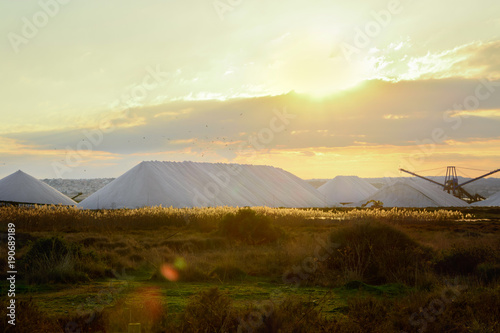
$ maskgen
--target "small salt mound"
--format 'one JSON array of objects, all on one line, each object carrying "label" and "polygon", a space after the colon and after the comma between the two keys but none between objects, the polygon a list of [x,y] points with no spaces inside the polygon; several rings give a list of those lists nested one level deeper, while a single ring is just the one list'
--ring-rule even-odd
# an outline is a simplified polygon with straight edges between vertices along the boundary
[{"label": "small salt mound", "polygon": [[398,181],[392,184],[387,185],[374,194],[367,198],[363,202],[357,203],[360,205],[370,200],[381,201],[385,207],[465,207],[469,205],[464,201],[451,195],[435,186],[423,184],[423,183],[410,180],[403,181]]},{"label": "small salt mound", "polygon": [[30,204],[46,204],[77,205],[74,201],[45,183],[19,170],[16,172],[0,180],[0,201]]},{"label": "small salt mound", "polygon": [[337,203],[353,203],[365,200],[369,196],[377,192],[377,188],[366,181],[356,176],[337,176],[318,188],[318,191],[324,195],[327,203],[334,205]]},{"label": "small salt mound", "polygon": [[149,161],[141,163],[133,168],[81,202],[78,207],[90,209],[138,208],[148,206],[170,206],[178,208],[189,207],[224,206],[315,207],[322,207],[326,206],[322,195],[313,187],[303,180],[284,170],[268,166],[213,163]]},{"label": "small salt mound", "polygon": [[500,206],[500,192],[497,192],[497,193],[489,197],[485,200],[476,202],[472,204],[473,206],[486,207]]}]

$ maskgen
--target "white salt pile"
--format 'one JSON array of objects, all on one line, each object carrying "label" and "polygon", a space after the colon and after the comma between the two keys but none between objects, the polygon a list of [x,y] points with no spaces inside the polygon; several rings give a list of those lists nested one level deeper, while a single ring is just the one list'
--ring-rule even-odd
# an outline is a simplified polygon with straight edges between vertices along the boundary
[{"label": "white salt pile", "polygon": [[385,207],[464,207],[469,206],[466,202],[440,189],[436,186],[426,184],[412,180],[406,180],[402,181],[397,181],[384,187],[374,194],[370,196],[363,201],[358,203],[358,206],[370,200],[381,201]]},{"label": "white salt pile", "polygon": [[334,205],[337,203],[346,204],[354,203],[365,200],[367,198],[377,192],[377,188],[366,181],[356,176],[337,176],[330,180],[318,188],[318,191],[324,195],[327,203]]},{"label": "white salt pile", "polygon": [[31,204],[50,204],[73,205],[77,205],[74,201],[45,183],[19,170],[16,172],[0,180],[0,202],[9,202]]},{"label": "white salt pile", "polygon": [[147,206],[170,206],[178,208],[186,207],[227,206],[310,207],[322,207],[326,206],[322,195],[308,183],[292,174],[281,169],[267,166],[213,163],[148,161],[141,163],[113,181],[81,202],[78,207],[89,209],[137,208]]},{"label": "white salt pile", "polygon": [[485,200],[476,202],[471,205],[475,205],[473,206],[487,207],[500,206],[500,192],[497,192],[497,193],[489,197]]}]

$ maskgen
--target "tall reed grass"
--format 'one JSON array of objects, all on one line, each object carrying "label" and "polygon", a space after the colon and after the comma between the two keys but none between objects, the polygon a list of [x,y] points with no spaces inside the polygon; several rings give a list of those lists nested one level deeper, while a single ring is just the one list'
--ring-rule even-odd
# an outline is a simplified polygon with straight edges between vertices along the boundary
[{"label": "tall reed grass", "polygon": [[[32,208],[8,206],[10,207],[0,207],[0,221],[4,223],[14,222],[18,231],[46,231],[75,232],[138,229],[143,230],[157,229],[163,227],[188,227],[202,231],[207,232],[217,229],[219,222],[228,215],[237,213],[241,208],[235,207],[181,208],[163,207],[148,207],[136,209],[96,210],[85,210],[73,207],[49,206],[39,206]],[[312,209],[253,207],[252,209],[257,215],[270,217],[275,225],[288,226],[303,226],[308,224],[335,221],[346,221],[375,220],[398,224],[440,222],[468,219],[473,217],[469,214],[465,214],[461,211],[442,209],[437,210],[415,209]]]}]

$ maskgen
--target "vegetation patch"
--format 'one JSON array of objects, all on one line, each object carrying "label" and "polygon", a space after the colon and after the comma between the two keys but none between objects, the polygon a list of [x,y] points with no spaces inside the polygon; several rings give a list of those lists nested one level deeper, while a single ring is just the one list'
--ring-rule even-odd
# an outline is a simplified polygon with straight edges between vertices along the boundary
[{"label": "vegetation patch", "polygon": [[[477,244],[479,245],[459,246],[455,245],[451,249],[442,251],[440,258],[436,260],[435,265],[434,265],[437,272],[449,275],[469,275],[475,273],[478,265],[488,262],[492,263],[494,262],[498,262],[498,258],[496,258],[496,251],[490,247]],[[483,270],[486,268],[484,265]]]},{"label": "vegetation patch", "polygon": [[[15,326],[8,324],[8,317],[3,318],[0,321],[0,331],[5,333],[24,332],[40,333],[53,332],[57,332],[62,330],[58,327],[58,323],[54,319],[48,318],[47,314],[41,310],[39,308],[31,299],[27,300],[18,300],[16,303],[16,315]],[[2,309],[6,309],[10,303],[6,298],[0,302]]]},{"label": "vegetation patch", "polygon": [[202,291],[191,297],[182,316],[182,332],[228,332],[236,331],[238,324],[237,319],[231,314],[231,306],[232,302],[228,295],[217,288],[211,288],[205,291]]},{"label": "vegetation patch", "polygon": [[228,239],[252,245],[259,245],[271,243],[277,241],[281,234],[281,230],[280,230],[272,224],[272,219],[265,215],[257,214],[254,210],[246,208],[247,209],[242,209],[235,213],[230,213],[223,218],[219,224],[218,233],[228,238]]},{"label": "vegetation patch", "polygon": [[424,274],[428,267],[428,262],[433,257],[430,250],[420,245],[404,233],[388,225],[366,222],[368,223],[356,223],[331,233],[330,238],[331,244],[336,244],[337,248],[331,256],[325,261],[324,268],[334,272],[340,272],[346,280],[358,280],[369,284],[402,283],[412,286],[422,281]]},{"label": "vegetation patch", "polygon": [[[471,208],[457,210],[435,209],[357,209],[347,208],[299,209],[255,207],[246,210],[230,207],[179,209],[159,207],[90,211],[64,207],[0,207],[1,223],[15,222],[19,241],[15,243],[19,275],[16,284],[16,303],[19,316],[18,332],[127,332],[129,323],[140,323],[143,332],[238,331],[244,332],[247,323],[254,332],[417,332],[500,332],[499,241],[500,220],[488,210]],[[300,281],[296,286],[285,283],[288,272]],[[0,247],[0,262],[6,264],[7,247]],[[14,331],[3,322],[0,331]],[[484,220],[471,219],[470,213],[481,216]],[[3,279],[0,288],[7,290],[7,280]],[[112,266],[116,274],[107,274]]]},{"label": "vegetation patch", "polygon": [[74,243],[70,243],[59,237],[52,237],[50,238],[41,238],[35,241],[30,247],[22,261],[23,271],[24,277],[28,283],[32,284],[55,283],[72,283],[80,281],[87,281],[93,278],[98,278],[108,276],[110,271],[95,252],[86,250],[79,245]]},{"label": "vegetation patch", "polygon": [[221,264],[216,267],[212,271],[210,275],[223,282],[226,281],[230,280],[241,279],[247,276],[247,275],[244,271],[239,268],[229,264]]}]

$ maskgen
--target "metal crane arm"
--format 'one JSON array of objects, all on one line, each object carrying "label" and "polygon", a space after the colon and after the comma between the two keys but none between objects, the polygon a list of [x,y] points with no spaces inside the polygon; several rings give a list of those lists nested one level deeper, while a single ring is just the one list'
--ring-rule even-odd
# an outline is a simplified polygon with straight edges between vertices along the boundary
[{"label": "metal crane arm", "polygon": [[480,179],[488,176],[495,173],[500,171],[500,169],[498,169],[493,171],[492,171],[488,173],[478,177],[465,182],[457,186],[463,187],[461,186],[463,186],[470,183]]},{"label": "metal crane arm", "polygon": [[444,185],[437,182],[433,180],[409,171],[401,168],[399,170],[403,172],[407,173],[420,178],[431,182],[440,186],[444,188]]}]

